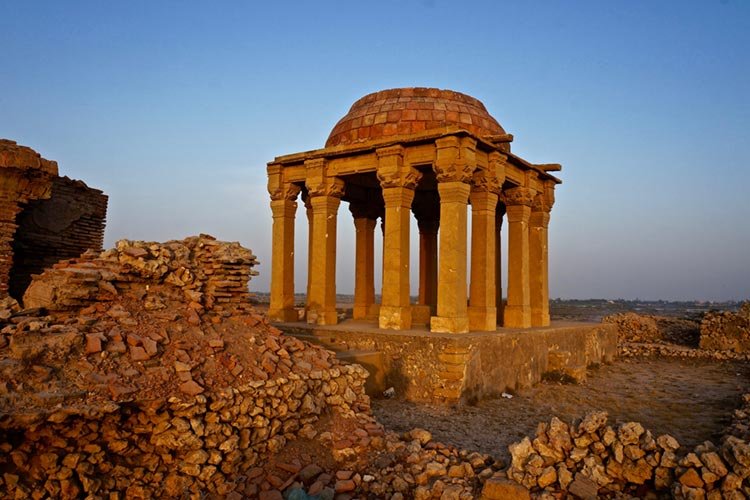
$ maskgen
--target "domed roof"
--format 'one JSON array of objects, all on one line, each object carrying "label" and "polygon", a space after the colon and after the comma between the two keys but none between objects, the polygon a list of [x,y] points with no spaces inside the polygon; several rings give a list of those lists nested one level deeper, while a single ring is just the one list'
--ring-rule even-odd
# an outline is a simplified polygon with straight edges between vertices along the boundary
[{"label": "domed roof", "polygon": [[326,143],[327,147],[364,142],[396,135],[406,135],[449,126],[457,126],[481,137],[506,134],[500,125],[487,111],[484,105],[478,100],[468,95],[453,91],[430,88],[402,88],[379,91],[365,96],[355,102],[347,114],[334,127]]}]

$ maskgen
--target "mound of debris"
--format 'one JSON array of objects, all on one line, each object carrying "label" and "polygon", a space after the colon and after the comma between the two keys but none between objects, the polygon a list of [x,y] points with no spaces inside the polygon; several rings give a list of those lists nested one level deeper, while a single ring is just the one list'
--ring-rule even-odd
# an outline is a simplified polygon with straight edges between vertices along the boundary
[{"label": "mound of debris", "polygon": [[162,243],[119,241],[115,249],[62,262],[35,278],[25,294],[23,311],[10,298],[0,302],[0,498],[103,496],[170,497],[199,492],[230,496],[254,496],[283,485],[270,483],[266,474],[254,472],[289,443],[309,441],[312,450],[332,448],[320,440],[335,439],[332,459],[350,458],[354,464],[373,438],[384,434],[374,420],[363,388],[367,372],[358,365],[343,365],[331,352],[282,335],[251,307],[247,285],[257,262],[253,254],[236,243],[222,243],[207,235]]},{"label": "mound of debris", "polygon": [[635,343],[663,341],[680,345],[698,347],[699,329],[699,320],[690,318],[679,318],[666,316],[644,315],[631,312],[614,314],[606,316],[602,319],[603,322],[618,325],[618,342],[623,343]]},{"label": "mound of debris", "polygon": [[589,413],[579,422],[569,425],[554,417],[549,424],[541,423],[533,440],[528,437],[510,446],[512,462],[507,472],[495,474],[485,485],[485,498],[500,498],[493,495],[493,491],[507,489],[504,475],[526,488],[525,495],[559,497],[564,492],[579,498],[613,497],[623,494],[642,497],[648,492],[669,492],[674,498],[743,498],[750,488],[750,446],[746,442],[750,395],[745,395],[745,407],[736,411],[732,426],[726,430],[720,446],[707,441],[688,452],[682,451],[676,439],[669,435],[655,437],[638,422],[627,422],[615,428],[608,425],[606,412]]},{"label": "mound of debris", "polygon": [[744,302],[737,312],[727,311],[713,311],[706,313],[700,325],[700,347],[704,349],[731,350],[737,352],[750,352],[750,302]]}]

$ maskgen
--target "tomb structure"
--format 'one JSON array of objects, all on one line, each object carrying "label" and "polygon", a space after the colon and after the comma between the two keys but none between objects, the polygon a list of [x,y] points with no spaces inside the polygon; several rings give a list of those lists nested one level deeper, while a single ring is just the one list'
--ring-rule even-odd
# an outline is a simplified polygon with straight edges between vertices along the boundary
[{"label": "tomb structure", "polygon": [[60,260],[78,257],[88,249],[101,250],[103,239],[108,198],[99,190],[90,188],[83,182],[59,176],[57,163],[46,159],[32,149],[7,139],[0,139],[0,300],[9,296],[19,300],[30,283],[32,274],[37,274]]},{"label": "tomb structure", "polygon": [[[559,164],[533,164],[510,152],[512,138],[475,98],[455,91],[426,88],[404,88],[379,91],[359,99],[335,126],[323,149],[281,156],[268,164],[267,170],[273,220],[273,252],[269,316],[273,321],[297,321],[298,314],[294,307],[294,229],[298,198],[304,203],[309,230],[306,322],[318,325],[337,324],[335,276],[337,214],[341,201],[348,202],[356,230],[354,319],[376,319],[381,329],[405,330],[424,324],[433,332],[460,333],[471,331],[495,331],[498,326],[521,328],[549,326],[547,229],[556,185],[562,182],[549,172],[561,170]],[[410,217],[415,216],[419,233],[419,293],[417,303],[410,302]],[[382,220],[383,236],[382,288],[380,305],[375,302],[374,273],[374,233],[378,218]],[[502,302],[501,230],[508,231],[507,303]],[[471,227],[471,242],[467,241],[469,223]]]}]

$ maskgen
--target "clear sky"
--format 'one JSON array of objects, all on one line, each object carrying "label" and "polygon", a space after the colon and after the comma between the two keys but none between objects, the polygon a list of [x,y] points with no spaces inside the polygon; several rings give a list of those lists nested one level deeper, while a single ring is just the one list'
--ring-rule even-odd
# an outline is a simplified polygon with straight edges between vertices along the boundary
[{"label": "clear sky", "polygon": [[[105,190],[110,196],[106,246],[121,238],[164,240],[205,232],[227,240],[237,240],[254,250],[262,264],[250,288],[267,291],[271,256],[270,223],[264,164],[276,156],[322,147],[331,128],[357,98],[379,89],[412,86],[448,88],[477,96],[515,139],[512,151],[535,163],[556,162],[564,165],[550,227],[550,296],[567,298],[750,299],[750,2],[743,0],[642,0],[457,2],[444,0],[356,2],[19,1],[0,2],[0,137],[13,139],[59,162],[61,173]],[[340,208],[338,289],[351,293],[353,230],[347,207]],[[300,227],[297,290],[304,290],[304,227]]]}]

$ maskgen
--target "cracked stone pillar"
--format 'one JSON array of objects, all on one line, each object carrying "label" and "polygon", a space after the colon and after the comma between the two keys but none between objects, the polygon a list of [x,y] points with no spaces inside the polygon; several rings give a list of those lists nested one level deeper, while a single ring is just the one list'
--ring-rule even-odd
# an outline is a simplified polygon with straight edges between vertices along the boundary
[{"label": "cracked stone pillar", "polygon": [[529,275],[529,221],[534,194],[533,190],[523,187],[517,187],[505,191],[505,200],[508,223],[509,244],[508,255],[508,297],[504,313],[504,326],[511,328],[527,328],[531,326],[530,290]]},{"label": "cracked stone pillar", "polygon": [[470,188],[469,182],[476,165],[476,141],[467,137],[448,136],[436,140],[436,157],[434,168],[437,177],[440,202],[440,217],[437,308],[436,315],[431,317],[430,330],[434,332],[459,333],[469,332],[467,300],[467,207]]},{"label": "cracked stone pillar", "polygon": [[470,195],[472,213],[470,296],[468,311],[470,331],[495,331],[497,327],[497,322],[495,270],[496,261],[495,216],[499,190],[499,182],[492,170],[478,170],[473,177]]},{"label": "cracked stone pillar", "polygon": [[381,185],[385,206],[385,221],[383,261],[383,278],[382,297],[379,315],[379,327],[386,329],[410,329],[412,322],[411,314],[409,277],[410,273],[409,242],[411,206],[414,196],[414,190],[421,175],[416,169],[403,163],[403,146],[393,146],[376,150],[378,158],[377,175]]},{"label": "cracked stone pillar", "polygon": [[336,250],[337,212],[344,190],[344,182],[337,177],[327,175],[325,159],[315,159],[304,162],[307,170],[306,182],[313,213],[313,234],[310,248],[311,258],[311,278],[307,307],[307,322],[322,325],[332,325],[337,323],[336,298]]},{"label": "cracked stone pillar", "polygon": [[294,225],[297,206],[296,199],[301,187],[290,183],[278,183],[276,177],[269,176],[269,192],[271,196],[271,207],[273,216],[272,237],[271,293],[268,315],[271,320],[285,322],[296,321],[298,317],[294,304]]},{"label": "cracked stone pillar", "polygon": [[548,271],[548,227],[552,205],[554,201],[554,183],[546,183],[544,192],[536,195],[532,206],[529,224],[530,281],[531,326],[550,326]]},{"label": "cracked stone pillar", "polygon": [[375,303],[374,282],[374,231],[377,224],[377,215],[372,208],[362,203],[350,202],[349,208],[353,216],[355,228],[355,277],[353,319],[364,319],[370,317]]}]

